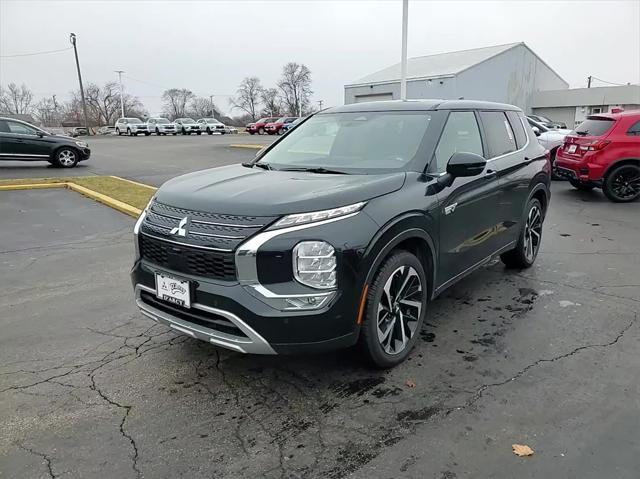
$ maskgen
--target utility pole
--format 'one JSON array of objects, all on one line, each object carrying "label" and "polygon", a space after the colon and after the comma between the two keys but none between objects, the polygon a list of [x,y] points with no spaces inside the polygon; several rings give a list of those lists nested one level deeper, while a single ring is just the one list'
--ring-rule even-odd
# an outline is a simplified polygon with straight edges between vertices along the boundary
[{"label": "utility pole", "polygon": [[319,105],[319,110],[322,110],[323,102],[323,100],[318,100],[317,102]]},{"label": "utility pole", "polygon": [[402,36],[401,59],[401,88],[400,95],[402,101],[406,100],[406,88],[407,66],[407,40],[408,18],[408,0],[403,0],[402,27]]},{"label": "utility pole", "polygon": [[122,73],[126,73],[125,72],[121,70],[117,70],[114,72],[118,73],[119,81],[120,99],[121,113],[121,117],[124,118],[125,116],[124,105],[123,96],[123,92],[122,77],[121,79]]},{"label": "utility pole", "polygon": [[211,117],[215,117],[214,116],[213,99],[214,95],[211,95],[209,96],[210,102]]},{"label": "utility pole", "polygon": [[87,135],[89,136],[91,135],[91,131],[89,127],[88,120],[85,97],[84,92],[82,81],[81,73],[79,63],[77,50],[76,43],[76,37],[75,33],[70,33],[70,41],[73,46],[74,50],[80,89],[84,117],[85,127],[87,130]]},{"label": "utility pole", "polygon": [[592,78],[592,76],[588,76],[588,83],[587,88],[591,88]]},{"label": "utility pole", "polygon": [[298,92],[298,117],[301,117],[302,115],[302,85],[299,85]]}]

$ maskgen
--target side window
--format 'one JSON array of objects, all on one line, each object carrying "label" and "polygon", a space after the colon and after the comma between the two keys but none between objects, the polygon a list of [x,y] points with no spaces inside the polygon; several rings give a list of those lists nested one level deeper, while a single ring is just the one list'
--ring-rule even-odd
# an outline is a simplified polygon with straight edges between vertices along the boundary
[{"label": "side window", "polygon": [[515,136],[507,118],[504,112],[500,111],[488,111],[479,113],[483,124],[489,149],[490,157],[491,158],[512,152],[517,150]]},{"label": "side window", "polygon": [[518,113],[514,111],[508,111],[506,113],[510,123],[513,132],[514,132],[517,145],[518,149],[523,148],[527,141],[527,138],[522,121],[522,117]]},{"label": "side window", "polygon": [[21,134],[34,135],[36,134],[36,130],[26,125],[11,121],[7,122],[10,132],[16,134]]},{"label": "side window", "polygon": [[0,120],[0,132],[3,133],[9,133],[11,132],[9,128],[8,123],[6,120]]},{"label": "side window", "polygon": [[640,121],[638,121],[630,127],[627,132],[627,135],[638,136],[640,136]]},{"label": "side window", "polygon": [[468,152],[483,155],[482,143],[478,125],[474,113],[469,111],[455,112],[450,113],[435,152],[436,164],[437,172],[445,172],[447,164],[451,156],[457,152]]}]

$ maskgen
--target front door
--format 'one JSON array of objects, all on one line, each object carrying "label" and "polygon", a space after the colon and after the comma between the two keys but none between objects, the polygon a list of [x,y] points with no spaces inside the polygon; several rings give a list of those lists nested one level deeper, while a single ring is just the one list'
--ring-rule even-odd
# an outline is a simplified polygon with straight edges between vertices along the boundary
[{"label": "front door", "polygon": [[19,158],[48,158],[50,153],[49,150],[49,142],[46,136],[38,136],[39,131],[31,126],[21,122],[10,120],[6,120],[9,132],[9,143],[10,153]]},{"label": "front door", "polygon": [[[479,176],[454,179],[453,183],[438,193],[440,222],[440,241],[438,279],[438,287],[450,282],[483,261],[497,250],[499,231],[498,210],[499,183],[497,174],[489,164]],[[473,111],[453,111],[449,115],[437,147],[434,160],[437,172],[444,175],[448,159],[456,152],[469,152],[485,156],[483,145],[476,115]]]}]

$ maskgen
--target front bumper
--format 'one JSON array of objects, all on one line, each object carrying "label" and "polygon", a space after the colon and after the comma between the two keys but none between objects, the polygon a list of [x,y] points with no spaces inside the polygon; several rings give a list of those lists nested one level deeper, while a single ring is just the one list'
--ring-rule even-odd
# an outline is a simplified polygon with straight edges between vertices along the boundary
[{"label": "front bumper", "polygon": [[[148,260],[144,257],[137,260],[131,272],[132,283],[136,292],[136,301],[143,314],[176,330],[211,343],[241,352],[263,354],[286,354],[320,352],[352,346],[357,341],[360,328],[356,321],[364,279],[362,268],[362,254],[378,226],[365,214],[358,214],[352,217],[307,229],[297,229],[274,236],[272,231],[266,231],[241,244],[235,253],[238,278],[230,280],[214,279],[172,270]],[[338,289],[328,291],[308,288],[283,275],[283,271],[292,264],[291,252],[296,243],[309,239],[330,241],[336,249],[338,265]],[[155,273],[161,273],[191,283],[191,309],[179,307],[156,298]],[[318,303],[317,309],[282,308],[283,298],[324,295],[326,299]],[[268,238],[256,245],[254,240],[262,234]],[[252,265],[256,274],[243,275]],[[234,324],[222,324],[220,319]]]},{"label": "front bumper", "polygon": [[88,148],[80,148],[80,156],[79,161],[84,161],[89,159],[91,155],[91,150]]}]

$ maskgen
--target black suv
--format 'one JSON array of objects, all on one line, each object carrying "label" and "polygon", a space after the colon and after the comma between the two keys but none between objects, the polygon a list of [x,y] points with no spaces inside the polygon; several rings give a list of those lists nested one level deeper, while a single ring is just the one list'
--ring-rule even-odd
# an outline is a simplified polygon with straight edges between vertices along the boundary
[{"label": "black suv", "polygon": [[322,351],[359,344],[378,367],[390,367],[402,361],[414,345],[430,301],[451,285],[498,255],[508,267],[525,268],[532,265],[540,248],[543,222],[549,203],[550,163],[520,109],[509,105],[459,100],[455,101],[398,101],[355,104],[329,109],[311,116],[259,154],[255,161],[183,175],[162,185],[135,225],[136,260],[132,272],[136,301],[143,314],[182,333],[240,352],[270,354]]},{"label": "black suv", "polygon": [[91,152],[86,142],[76,140],[67,136],[54,135],[23,121],[0,117],[0,160],[39,161],[47,161],[58,167],[70,168],[76,166],[79,161],[88,160]]}]

